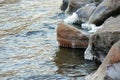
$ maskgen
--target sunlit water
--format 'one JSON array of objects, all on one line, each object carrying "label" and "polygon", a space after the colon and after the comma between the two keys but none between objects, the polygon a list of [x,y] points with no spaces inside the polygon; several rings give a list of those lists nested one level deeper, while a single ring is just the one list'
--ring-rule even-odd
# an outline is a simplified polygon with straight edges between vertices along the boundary
[{"label": "sunlit water", "polygon": [[56,39],[56,30],[58,21],[59,21],[65,18],[64,14],[60,12],[59,8],[59,4],[60,6],[62,0],[0,0],[0,80],[84,80],[84,76],[88,74],[95,69],[94,64],[95,63],[90,62],[86,62],[83,57],[83,51],[85,50],[75,49],[71,49],[59,48]]}]

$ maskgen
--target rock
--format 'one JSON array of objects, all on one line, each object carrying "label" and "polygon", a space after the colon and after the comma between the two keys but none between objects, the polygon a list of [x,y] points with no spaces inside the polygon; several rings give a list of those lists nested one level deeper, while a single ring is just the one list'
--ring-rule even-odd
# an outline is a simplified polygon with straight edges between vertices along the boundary
[{"label": "rock", "polygon": [[78,9],[85,6],[86,4],[90,4],[93,3],[97,5],[103,1],[104,0],[73,0],[69,1],[69,2],[66,12],[68,14],[72,14],[74,12]]},{"label": "rock", "polygon": [[[87,58],[89,59],[93,59],[93,58],[97,61],[98,61],[102,62],[107,54],[109,50],[113,44],[120,40],[120,21],[119,23],[120,19],[120,16],[119,16],[115,18],[112,17],[110,18],[106,21],[105,22],[100,29],[99,29],[91,36],[89,41],[89,45],[85,52],[85,56],[86,60]],[[91,55],[92,54],[91,58],[89,55]]]},{"label": "rock", "polygon": [[113,45],[108,54],[106,58],[106,61],[108,58],[109,62],[109,66],[107,66],[106,78],[106,80],[109,80],[107,78],[111,78],[113,80],[120,80],[120,41],[117,42],[117,43]]},{"label": "rock", "polygon": [[83,31],[78,29],[73,26],[66,24],[62,22],[58,24],[57,33],[57,40],[61,47],[65,47],[76,48],[86,48],[88,45],[88,40],[89,40],[87,36]]},{"label": "rock", "polygon": [[68,7],[66,11],[67,14],[71,14],[77,10],[78,9],[84,6],[88,3],[87,0],[71,0],[68,5]]},{"label": "rock", "polygon": [[[61,3],[60,8],[63,12],[67,9],[69,2],[70,4],[69,7],[70,6],[69,10],[70,8],[71,10],[72,6],[71,4],[76,4],[74,2],[75,1],[77,1],[77,0],[73,0],[70,2],[70,0],[62,0],[62,5]],[[90,3],[95,3],[96,5],[100,4],[103,0],[85,0]],[[72,10],[75,11],[78,9],[79,9],[79,6],[76,10]],[[77,5],[78,4],[80,3],[78,3],[76,2]],[[80,0],[78,0],[78,1],[80,2]],[[73,3],[71,3],[71,2],[72,2]],[[80,7],[81,7],[81,6],[80,5]],[[69,14],[69,11],[68,12]]]},{"label": "rock", "polygon": [[98,26],[102,24],[102,22],[103,24],[105,20],[111,16],[114,16],[120,14],[120,0],[105,0],[100,4],[99,5],[93,13],[89,19],[89,21],[88,22],[92,24],[96,24]]},{"label": "rock", "polygon": [[[98,1],[102,1],[103,0],[95,0],[97,1],[93,0],[86,0],[86,4],[83,6],[82,6],[76,10],[74,10],[76,11],[71,13],[73,14],[64,20],[65,23],[74,24],[72,23],[79,25],[80,25],[84,22],[86,22],[90,19],[89,18],[92,14],[96,8]],[[69,12],[71,10],[68,10],[68,14]],[[70,8],[72,7],[68,8],[68,9],[72,9]],[[100,3],[101,2],[99,2],[99,3]]]},{"label": "rock", "polygon": [[64,20],[65,23],[70,23],[71,24],[76,23],[81,25],[82,22],[87,22],[91,14],[92,14],[96,7],[95,4],[91,3],[92,4],[88,4],[83,7],[80,8],[69,17]]},{"label": "rock", "polygon": [[64,12],[67,8],[70,0],[62,0],[62,5],[61,3],[60,9]]},{"label": "rock", "polygon": [[86,77],[86,80],[120,80],[120,41],[119,41],[113,45],[109,51],[106,57],[103,62],[97,70],[96,72]]},{"label": "rock", "polygon": [[[113,64],[108,66],[107,69],[106,73],[105,78],[104,80],[120,80],[120,62],[116,63]],[[119,45],[120,45],[120,44],[119,43]]]},{"label": "rock", "polygon": [[95,9],[96,8],[96,4],[92,3],[90,4],[88,4],[81,8],[76,11],[76,13],[78,16],[79,20],[83,22],[87,22],[89,18]]}]

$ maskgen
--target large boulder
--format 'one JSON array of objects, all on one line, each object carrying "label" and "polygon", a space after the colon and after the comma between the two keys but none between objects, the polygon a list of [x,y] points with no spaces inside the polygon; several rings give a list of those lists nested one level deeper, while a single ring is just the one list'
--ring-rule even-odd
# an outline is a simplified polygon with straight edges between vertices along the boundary
[{"label": "large boulder", "polygon": [[96,72],[86,77],[86,80],[120,80],[120,41],[119,41],[113,45],[109,51],[106,57],[103,62],[97,70]]},{"label": "large boulder", "polygon": [[66,11],[67,14],[71,14],[77,10],[78,9],[86,5],[87,3],[88,5],[88,1],[86,0],[70,0]]},{"label": "large boulder", "polygon": [[87,22],[89,18],[95,9],[96,7],[94,3],[90,3],[92,4],[88,4],[83,7],[80,8],[70,16],[63,21],[66,23],[71,23],[69,24],[75,23],[79,24],[80,26],[82,22]]},{"label": "large boulder", "polygon": [[[67,23],[73,24],[74,23],[78,25],[80,25],[84,22],[87,22],[94,11],[95,11],[97,4],[98,4],[103,0],[86,0],[86,2],[83,2],[86,4],[82,6],[79,7],[81,8],[76,9],[74,8],[69,5],[70,7],[68,9],[68,13],[72,13],[72,15],[65,19],[64,22]],[[75,12],[71,11],[73,9],[71,8],[75,9]],[[75,0],[72,1],[74,2]]]},{"label": "large boulder", "polygon": [[98,25],[98,26],[102,24],[102,22],[103,24],[105,20],[111,16],[116,16],[114,15],[120,14],[120,0],[105,0],[100,4],[99,5],[93,13],[89,19],[89,21],[87,22],[94,24]]},{"label": "large boulder", "polygon": [[83,22],[87,22],[89,18],[96,8],[96,4],[92,3],[91,4],[87,4],[83,7],[78,9],[75,13],[77,14],[79,19],[77,19]]},{"label": "large boulder", "polygon": [[[90,4],[93,3],[97,5],[103,1],[104,0],[69,0],[69,3],[67,8],[66,13],[71,14],[77,10],[78,9],[85,6],[86,4]],[[62,5],[64,4],[63,2]],[[66,1],[67,0],[65,0],[65,1]]]},{"label": "large boulder", "polygon": [[120,21],[119,23],[120,19],[120,16],[119,16],[115,18],[112,17],[105,21],[105,22],[100,29],[99,29],[92,35],[90,39],[89,44],[85,52],[85,58],[88,59],[93,59],[93,58],[97,61],[98,61],[102,62],[107,54],[112,45],[116,42],[120,40]]},{"label": "large boulder", "polygon": [[87,34],[86,34],[81,30],[78,29],[71,25],[66,24],[62,22],[58,24],[57,31],[57,40],[61,47],[65,47],[76,48],[85,48],[89,45],[88,44],[89,38],[88,40]]}]

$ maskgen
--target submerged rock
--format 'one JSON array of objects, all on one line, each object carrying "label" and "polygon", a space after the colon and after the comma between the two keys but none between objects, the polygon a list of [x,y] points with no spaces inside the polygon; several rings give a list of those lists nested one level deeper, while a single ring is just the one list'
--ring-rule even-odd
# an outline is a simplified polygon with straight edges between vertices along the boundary
[{"label": "submerged rock", "polygon": [[86,80],[120,80],[120,41],[119,41],[113,45],[109,51],[106,57],[103,62],[100,66],[96,72],[86,77]]},{"label": "submerged rock", "polygon": [[58,25],[57,32],[57,40],[61,47],[65,47],[76,48],[86,48],[88,45],[88,40],[89,40],[86,34],[82,31],[78,29],[73,26],[63,23],[59,23]]},{"label": "submerged rock", "polygon": [[120,0],[105,0],[100,4],[99,5],[93,13],[89,19],[89,21],[88,22],[93,24],[100,25],[103,23],[104,23],[105,20],[111,16],[116,16],[114,15],[120,14]]},{"label": "submerged rock", "polygon": [[94,58],[96,60],[101,62],[105,59],[104,58],[107,54],[112,45],[116,42],[120,40],[120,21],[119,23],[120,19],[120,16],[119,16],[115,18],[112,17],[110,18],[103,24],[101,28],[96,31],[91,37],[89,43],[89,45],[85,52],[85,57],[87,60],[87,55],[93,54],[92,55],[94,56],[90,56],[92,57],[88,59],[90,59]]}]

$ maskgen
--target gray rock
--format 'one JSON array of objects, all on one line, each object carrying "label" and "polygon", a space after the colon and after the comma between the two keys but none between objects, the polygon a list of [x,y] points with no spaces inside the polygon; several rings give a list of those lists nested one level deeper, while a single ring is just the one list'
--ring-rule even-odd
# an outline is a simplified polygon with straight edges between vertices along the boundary
[{"label": "gray rock", "polygon": [[87,22],[89,18],[95,9],[96,7],[97,6],[93,3],[89,4],[88,4],[83,7],[79,9],[75,12],[78,16],[79,19],[77,19],[83,22]]},{"label": "gray rock", "polygon": [[90,59],[94,58],[96,60],[101,62],[105,59],[104,58],[107,54],[112,45],[119,40],[120,40],[120,21],[119,23],[120,19],[120,16],[119,16],[115,18],[112,17],[110,18],[106,21],[105,22],[100,29],[97,30],[91,37],[89,41],[89,46],[86,50],[85,52],[85,56],[86,60],[87,58],[86,56],[91,54],[94,56],[88,59]]},{"label": "gray rock", "polygon": [[108,67],[106,73],[106,75],[105,80],[120,80],[120,62],[118,63],[113,64],[109,66]]},{"label": "gray rock", "polygon": [[67,8],[66,11],[67,14],[71,14],[77,10],[78,9],[85,6],[86,4],[90,4],[93,3],[97,5],[101,3],[103,0],[71,0],[71,2],[70,0]]},{"label": "gray rock", "polygon": [[93,13],[89,19],[89,21],[88,22],[93,24],[100,25],[108,18],[111,16],[116,16],[114,15],[120,14],[120,0],[105,0],[100,4],[99,5]]},{"label": "gray rock", "polygon": [[80,25],[84,22],[87,22],[90,16],[93,12],[95,10],[96,6],[94,3],[90,3],[92,4],[87,4],[83,7],[80,8],[70,16],[63,21],[66,23],[73,24],[74,23]]},{"label": "gray rock", "polygon": [[88,4],[87,0],[71,0],[68,5],[68,7],[66,11],[67,14],[71,14],[77,10],[78,9],[86,5],[87,4]]}]

